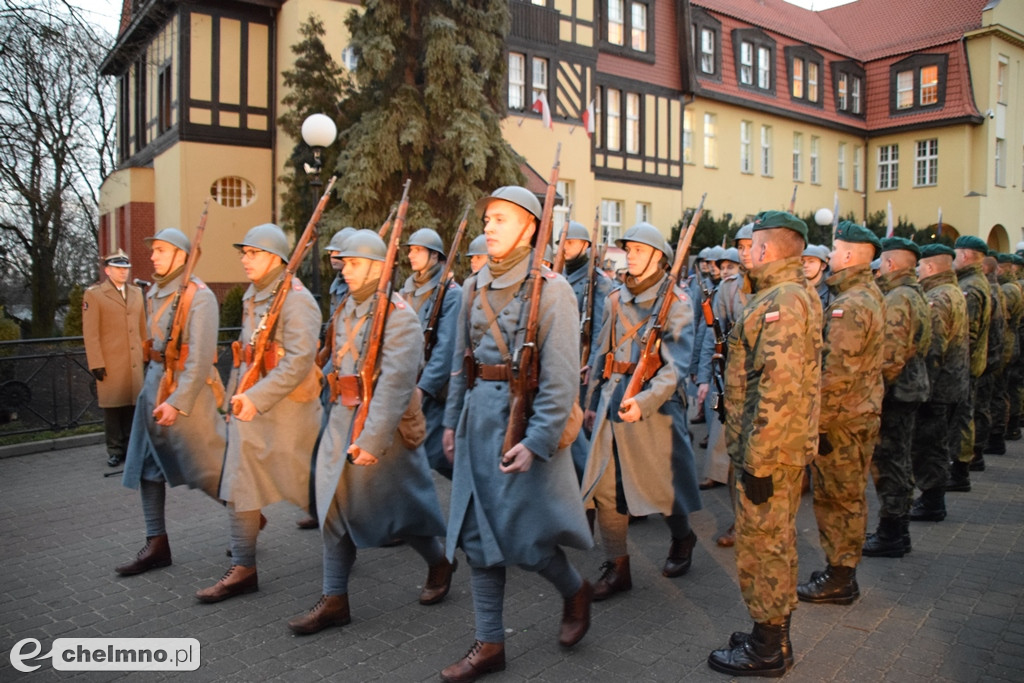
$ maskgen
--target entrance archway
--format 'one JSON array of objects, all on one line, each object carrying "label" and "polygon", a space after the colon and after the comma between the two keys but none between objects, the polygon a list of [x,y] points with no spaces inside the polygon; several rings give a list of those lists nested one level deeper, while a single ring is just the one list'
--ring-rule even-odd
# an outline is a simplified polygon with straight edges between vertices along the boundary
[{"label": "entrance archway", "polygon": [[990,249],[1001,252],[1010,252],[1010,241],[1007,232],[1001,224],[997,224],[992,227],[986,240]]}]

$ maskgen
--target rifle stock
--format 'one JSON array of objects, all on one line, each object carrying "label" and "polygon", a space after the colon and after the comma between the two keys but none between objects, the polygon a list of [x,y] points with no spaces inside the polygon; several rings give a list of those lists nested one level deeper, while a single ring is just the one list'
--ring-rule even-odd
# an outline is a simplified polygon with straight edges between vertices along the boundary
[{"label": "rifle stock", "polygon": [[502,458],[509,450],[522,441],[525,436],[533,395],[537,388],[539,376],[539,359],[537,353],[537,344],[539,309],[542,281],[542,266],[544,246],[549,243],[552,229],[552,218],[559,172],[560,143],[558,143],[544,202],[541,219],[537,231],[530,272],[528,277],[532,278],[529,299],[529,312],[522,346],[514,351],[510,369],[509,392],[510,396],[509,419],[501,452]]},{"label": "rifle stock", "polygon": [[458,254],[458,249],[466,231],[469,213],[473,205],[468,203],[454,236],[444,265],[442,269],[440,278],[433,302],[427,326],[424,332],[424,364],[429,361],[437,340],[437,328],[442,310],[444,300],[448,287],[448,281]]},{"label": "rifle stock", "polygon": [[200,243],[205,230],[210,199],[207,197],[196,231],[181,284],[177,291],[172,305],[171,320],[164,349],[164,372],[159,383],[155,403],[156,407],[162,404],[177,389],[177,368],[181,355],[182,346],[181,341],[182,331],[190,306],[181,307],[181,303],[190,284],[191,278],[200,255]]},{"label": "rifle stock", "polygon": [[594,301],[598,263],[600,253],[597,242],[600,223],[600,206],[595,209],[595,216],[591,234],[591,257],[588,264],[587,285],[585,291],[581,315],[580,332],[581,358],[581,368],[587,366],[591,349],[591,340],[593,329]]},{"label": "rifle stock", "polygon": [[674,299],[672,289],[678,280],[682,265],[686,262],[690,245],[701,216],[706,196],[705,192],[685,232],[680,234],[675,253],[675,259],[667,279],[662,283],[648,327],[640,341],[642,349],[634,371],[627,386],[622,400],[631,399],[639,393],[644,383],[650,379],[660,366],[659,352],[663,328]]},{"label": "rifle stock", "polygon": [[566,256],[565,251],[568,232],[569,218],[572,214],[572,204],[570,203],[567,208],[565,223],[552,266],[551,270],[556,273],[562,274],[565,268]]},{"label": "rifle stock", "polygon": [[378,282],[367,342],[367,351],[362,363],[358,369],[360,402],[355,413],[350,443],[355,443],[364,428],[368,415],[378,371],[384,332],[390,302],[392,273],[395,268],[399,243],[408,209],[410,180],[406,180],[392,229],[383,268]]},{"label": "rifle stock", "polygon": [[[306,227],[297,242],[285,270],[275,285],[270,304],[262,316],[259,324],[253,331],[250,341],[252,348],[252,360],[239,380],[235,394],[242,394],[256,384],[267,373],[266,355],[272,348],[274,332],[287,296],[291,288],[291,282],[316,235],[316,227],[324,210],[337,177],[332,175]],[[233,407],[233,412],[240,410],[240,405],[236,403]]]},{"label": "rifle stock", "polygon": [[725,407],[723,398],[724,390],[723,380],[725,367],[725,340],[721,324],[714,312],[712,300],[713,296],[710,287],[706,286],[704,278],[700,278],[701,289],[703,294],[702,309],[705,322],[714,334],[714,352],[711,359],[712,367],[712,377],[716,391],[715,403],[713,407],[724,424],[725,418]]}]

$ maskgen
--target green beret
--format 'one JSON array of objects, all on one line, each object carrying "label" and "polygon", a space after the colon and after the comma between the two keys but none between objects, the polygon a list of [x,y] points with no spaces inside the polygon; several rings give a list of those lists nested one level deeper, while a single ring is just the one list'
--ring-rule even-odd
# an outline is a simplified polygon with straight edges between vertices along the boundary
[{"label": "green beret", "polygon": [[888,251],[901,250],[912,252],[917,258],[921,258],[921,251],[918,245],[912,241],[908,239],[900,237],[888,237],[881,240],[881,250],[883,253]]},{"label": "green beret", "polygon": [[789,212],[783,211],[765,211],[758,214],[754,222],[753,231],[776,228],[785,228],[791,230],[800,234],[806,246],[807,241],[808,231],[806,223]]},{"label": "green beret", "polygon": [[968,235],[958,237],[954,245],[954,249],[967,249],[980,252],[985,255],[988,255],[989,251],[989,247],[983,240],[976,236]]},{"label": "green beret", "polygon": [[1024,257],[1016,253],[1012,255],[1013,259],[1013,263],[1018,266],[1024,266]]},{"label": "green beret", "polygon": [[870,230],[865,227],[848,220],[839,221],[835,234],[835,239],[851,243],[861,243],[874,245],[875,251],[875,257],[879,255],[882,249],[882,244],[878,237]]},{"label": "green beret", "polygon": [[931,243],[920,246],[920,257],[925,258],[942,255],[953,257],[955,257],[956,253],[953,248],[941,243]]},{"label": "green beret", "polygon": [[1006,253],[996,253],[992,254],[997,260],[998,263],[1002,264],[1007,263],[1011,264],[1014,263],[1014,259],[1013,255]]}]

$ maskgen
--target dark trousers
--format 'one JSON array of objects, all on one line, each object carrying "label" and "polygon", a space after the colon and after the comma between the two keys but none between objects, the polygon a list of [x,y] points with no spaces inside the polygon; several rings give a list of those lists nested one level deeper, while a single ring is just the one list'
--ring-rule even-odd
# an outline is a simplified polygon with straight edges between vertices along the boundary
[{"label": "dark trousers", "polygon": [[951,404],[927,402],[919,406],[916,413],[911,451],[911,458],[914,481],[920,490],[943,489],[946,485],[949,473],[951,452],[950,448],[953,442],[959,443],[959,431],[953,423],[952,417],[955,411],[955,406]]},{"label": "dark trousers", "polygon": [[874,448],[871,466],[871,472],[880,504],[879,513],[881,517],[900,517],[908,514],[913,492],[914,482],[911,463],[911,448],[918,402],[909,403],[886,397],[883,402],[878,444]]},{"label": "dark trousers", "polygon": [[1012,369],[1008,366],[1003,371],[996,373],[994,377],[990,414],[991,420],[989,437],[1000,440],[1005,436],[1009,410],[1009,377]]},{"label": "dark trousers", "polygon": [[104,408],[104,424],[107,452],[109,457],[115,457],[123,461],[126,453],[135,409],[134,405],[109,408]]},{"label": "dark trousers", "polygon": [[978,388],[981,378],[971,377],[969,381],[969,390],[963,402],[956,404],[952,418],[954,429],[950,436],[951,440],[951,449],[950,456],[952,460],[968,463],[973,459],[975,438],[974,407],[977,401]]},{"label": "dark trousers", "polygon": [[975,426],[974,437],[974,449],[978,454],[987,445],[992,425],[992,415],[993,401],[996,383],[996,375],[1001,373],[998,369],[989,369],[978,378],[978,387],[974,411],[974,422]]}]

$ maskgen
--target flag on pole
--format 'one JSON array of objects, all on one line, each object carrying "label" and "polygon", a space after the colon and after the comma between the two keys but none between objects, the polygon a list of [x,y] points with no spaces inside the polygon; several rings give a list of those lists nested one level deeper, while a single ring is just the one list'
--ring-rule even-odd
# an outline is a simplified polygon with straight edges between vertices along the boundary
[{"label": "flag on pole", "polygon": [[938,219],[936,231],[936,236],[941,238],[943,221],[942,220],[942,211],[941,206],[938,209]]},{"label": "flag on pole", "polygon": [[533,104],[532,109],[542,115],[543,126],[553,129],[553,125],[550,108],[545,93],[541,92]]},{"label": "flag on pole", "polygon": [[887,202],[887,224],[886,237],[892,237],[894,234],[894,225],[891,201]]},{"label": "flag on pole", "polygon": [[592,98],[583,114],[582,118],[583,122],[583,126],[588,137],[592,137],[595,130],[594,115],[595,103]]},{"label": "flag on pole", "polygon": [[835,236],[840,218],[838,193],[836,191],[834,194],[833,218],[832,225],[832,238],[833,244],[835,240]]}]

